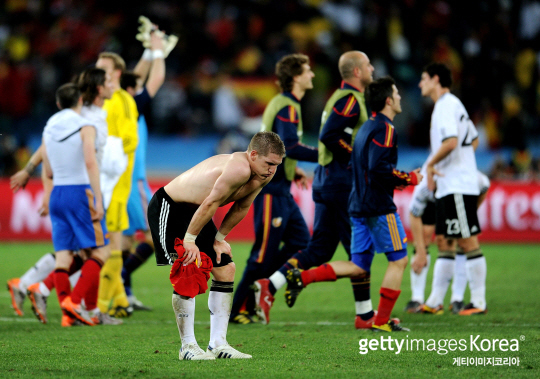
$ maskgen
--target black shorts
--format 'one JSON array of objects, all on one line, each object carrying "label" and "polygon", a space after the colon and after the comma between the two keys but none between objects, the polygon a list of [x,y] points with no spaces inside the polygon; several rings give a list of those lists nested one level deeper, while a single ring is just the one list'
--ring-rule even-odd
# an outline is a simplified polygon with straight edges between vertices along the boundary
[{"label": "black shorts", "polygon": [[436,199],[436,234],[442,234],[448,238],[467,238],[478,234],[481,232],[477,214],[477,208],[478,196],[474,195],[450,194],[440,199]]},{"label": "black shorts", "polygon": [[427,201],[427,203],[421,218],[423,225],[435,225],[436,223],[436,209],[435,202],[431,201]]},{"label": "black shorts", "polygon": [[[198,207],[191,204],[174,202],[162,187],[155,193],[150,202],[148,208],[148,221],[154,243],[156,262],[158,266],[163,265],[172,265],[178,256],[174,248],[174,243],[176,238],[183,239],[192,218]],[[221,259],[221,263],[216,263],[216,254],[213,248],[213,245],[217,229],[215,225],[211,219],[203,228],[195,241],[200,251],[208,255],[212,261],[214,267],[222,267],[233,261],[229,255],[222,254]]]}]

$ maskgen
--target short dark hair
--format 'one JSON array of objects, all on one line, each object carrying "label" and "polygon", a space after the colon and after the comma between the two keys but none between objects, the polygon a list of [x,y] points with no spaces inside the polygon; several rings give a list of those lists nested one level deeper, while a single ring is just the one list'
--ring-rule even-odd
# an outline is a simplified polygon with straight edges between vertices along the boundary
[{"label": "short dark hair", "polygon": [[59,87],[56,92],[56,101],[59,105],[61,109],[66,109],[73,108],[76,106],[81,95],[80,91],[77,85],[73,83],[68,83]]},{"label": "short dark hair", "polygon": [[128,87],[136,88],[137,86],[137,82],[140,77],[141,76],[132,71],[126,71],[122,73],[120,80],[120,85],[122,89],[127,90]]},{"label": "short dark hair", "polygon": [[423,72],[426,72],[432,79],[435,75],[439,77],[439,81],[440,85],[444,88],[450,88],[453,82],[452,77],[451,71],[445,64],[441,63],[431,63],[424,67]]},{"label": "short dark hair", "polygon": [[284,157],[286,153],[284,144],[279,135],[273,132],[269,131],[262,131],[264,132],[259,132],[254,135],[251,140],[248,147],[248,152],[253,150],[257,151],[259,155],[263,156],[267,156],[271,153]]},{"label": "short dark hair", "polygon": [[84,105],[90,105],[95,100],[99,93],[98,86],[104,86],[106,79],[106,73],[103,69],[97,68],[90,68],[83,71],[79,76],[77,82],[78,87],[81,92],[83,97],[83,101]]},{"label": "short dark hair", "polygon": [[280,59],[276,65],[275,73],[278,79],[278,84],[283,92],[290,92],[293,87],[293,77],[303,74],[303,65],[309,63],[309,57],[303,54],[291,54],[287,55]]},{"label": "short dark hair", "polygon": [[371,111],[375,112],[379,112],[383,110],[386,104],[386,100],[388,97],[392,98],[393,94],[393,85],[395,85],[395,80],[389,76],[385,76],[374,81],[368,85],[366,92],[366,97]]}]

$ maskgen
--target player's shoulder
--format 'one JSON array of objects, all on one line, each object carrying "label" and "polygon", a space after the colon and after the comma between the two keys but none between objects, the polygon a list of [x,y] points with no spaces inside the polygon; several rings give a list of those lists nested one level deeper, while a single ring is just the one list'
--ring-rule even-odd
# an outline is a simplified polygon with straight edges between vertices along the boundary
[{"label": "player's shoulder", "polygon": [[246,152],[237,152],[230,154],[225,165],[227,172],[238,177],[238,179],[243,179],[247,177],[249,178],[251,174],[251,169]]}]

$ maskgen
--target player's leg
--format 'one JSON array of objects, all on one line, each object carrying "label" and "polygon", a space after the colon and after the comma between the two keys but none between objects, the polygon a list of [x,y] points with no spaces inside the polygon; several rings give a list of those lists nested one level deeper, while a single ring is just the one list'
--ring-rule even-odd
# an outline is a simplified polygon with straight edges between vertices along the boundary
[{"label": "player's leg", "polygon": [[[257,197],[254,201],[254,213],[255,241],[253,245],[241,280],[236,289],[231,312],[231,320],[240,315],[240,311],[246,308],[247,314],[253,314],[255,311],[255,301],[249,298],[254,295],[252,287],[257,280],[264,278],[268,269],[281,259],[279,253],[279,246],[281,242],[285,225],[287,214],[283,212],[285,204],[282,197],[265,194]],[[248,318],[244,316],[238,320],[246,321]],[[268,282],[264,282],[265,288],[268,288]]]},{"label": "player's leg", "polygon": [[[183,238],[193,214],[193,210],[189,210],[173,201],[162,187],[154,195],[149,204],[147,213],[149,226],[156,251],[156,261],[157,265],[172,265],[177,257],[174,248],[174,242],[176,238]],[[173,290],[172,299],[172,306],[182,345],[179,351],[179,360],[216,359],[204,352],[197,343],[194,332],[195,300],[196,299],[181,295]]]},{"label": "player's leg", "polygon": [[[104,264],[100,272],[100,280],[98,298],[98,307],[102,313],[106,313],[110,310],[114,313],[118,309],[119,316],[130,315],[130,309],[121,278],[121,272],[123,264],[122,249],[122,231],[129,227],[126,203],[118,201],[113,198],[106,212],[106,222],[110,240],[110,257]],[[113,299],[115,299],[117,305],[115,309],[111,309]]]},{"label": "player's leg", "polygon": [[443,303],[445,297],[450,283],[454,275],[455,261],[454,262],[455,255],[456,243],[454,239],[458,236],[459,230],[459,224],[457,224],[457,214],[452,194],[440,199],[436,199],[436,242],[438,250],[437,259],[434,266],[432,286],[430,295],[422,308],[422,313],[435,314],[439,315],[444,312]]},{"label": "player's leg", "polygon": [[460,229],[459,242],[467,258],[466,265],[467,277],[471,294],[471,302],[458,314],[463,315],[483,314],[487,313],[486,296],[485,298],[486,287],[487,264],[480,247],[477,236],[480,232],[480,226],[478,221],[477,212],[478,196],[455,194],[454,199],[458,216]]},{"label": "player's leg", "polygon": [[[154,248],[148,225],[146,215],[146,211],[148,207],[148,202],[151,197],[151,192],[146,179],[134,182],[128,203],[129,228],[123,232],[125,241],[123,248],[124,261],[122,271],[122,277],[124,286],[130,305],[136,310],[151,310],[136,298],[132,291],[132,282],[131,275],[136,270],[153,254]],[[145,236],[145,240],[140,242],[133,253],[132,249],[134,242],[134,235],[137,230],[144,231]]]},{"label": "player's leg", "polygon": [[[270,262],[273,267],[280,264],[284,264],[292,255],[295,252],[307,246],[309,239],[309,231],[297,205],[291,196],[271,196],[271,205],[268,200],[268,195],[264,195],[264,212],[267,216],[265,217],[263,234],[265,238],[258,257],[257,262]],[[274,294],[287,283],[286,277],[280,272],[276,270],[268,279],[264,278],[254,282],[253,289],[255,296],[255,305],[256,313],[262,324],[268,324],[270,319],[269,314],[274,301]],[[282,249],[278,248],[282,240],[285,246]],[[268,216],[267,209],[271,209],[271,215]]]},{"label": "player's leg", "polygon": [[[435,213],[435,202],[428,202],[421,217],[422,229],[424,244],[426,249],[427,259],[426,265],[420,273],[416,273],[411,266],[410,273],[411,288],[412,294],[411,299],[404,310],[409,313],[420,313],[425,300],[425,290],[428,272],[430,267],[431,259],[429,252],[429,248],[435,232],[435,224],[436,220]],[[413,261],[415,258],[416,250],[415,248],[413,255]]]},{"label": "player's leg", "polygon": [[309,230],[298,206],[291,196],[281,198],[283,202],[282,205],[286,211],[283,224],[284,229],[282,239],[284,243],[279,255],[283,266],[277,271],[272,274],[269,279],[270,281],[269,285],[270,291],[273,295],[282,287],[287,283],[286,278],[286,273],[288,268],[299,267],[300,265],[299,261],[295,258],[301,250],[307,248],[310,241],[310,237]]},{"label": "player's leg", "polygon": [[450,309],[454,315],[458,313],[464,308],[464,296],[467,285],[466,262],[467,258],[463,250],[460,246],[460,241],[458,241],[458,245],[456,251],[454,271],[454,274],[452,282],[451,292]]},{"label": "player's leg", "polygon": [[390,320],[390,316],[396,302],[401,292],[400,288],[405,268],[408,262],[407,251],[407,238],[399,216],[397,212],[381,216],[367,218],[366,221],[376,251],[385,252],[388,260],[388,266],[380,290],[380,297],[378,309],[372,328],[375,331],[383,331],[387,332],[402,331],[408,331],[408,329],[404,328],[393,320]]}]

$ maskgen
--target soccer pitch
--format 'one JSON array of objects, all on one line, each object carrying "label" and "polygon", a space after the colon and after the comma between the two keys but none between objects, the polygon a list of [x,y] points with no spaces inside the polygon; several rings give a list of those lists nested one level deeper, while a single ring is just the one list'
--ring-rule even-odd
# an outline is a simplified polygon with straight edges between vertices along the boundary
[{"label": "soccer pitch", "polygon": [[[0,294],[0,378],[40,377],[109,378],[320,378],[355,377],[445,378],[460,375],[471,377],[540,377],[540,306],[539,297],[540,245],[482,244],[488,267],[487,287],[488,315],[463,317],[453,315],[446,310],[442,316],[406,314],[402,310],[410,297],[409,268],[405,275],[401,295],[393,312],[411,332],[383,334],[354,330],[354,304],[350,282],[343,279],[333,283],[315,283],[305,289],[291,310],[285,305],[282,288],[277,294],[269,325],[229,325],[228,339],[231,345],[254,357],[250,360],[178,361],[180,341],[171,304],[172,287],[168,279],[169,267],[156,267],[153,257],[133,275],[133,289],[138,298],[153,308],[153,312],[136,312],[120,326],[105,326],[61,328],[60,323],[61,314],[55,293],[49,298],[48,309],[49,324],[41,325],[31,312],[29,300],[24,303],[25,317],[16,317],[10,307],[9,293],[4,289]],[[4,284],[9,278],[20,276],[41,256],[52,248],[50,244],[17,244],[1,243],[2,263],[0,267],[0,278]],[[196,335],[199,345],[205,348],[209,338],[209,313],[207,305],[208,293],[196,298]],[[374,260],[372,275],[372,296],[375,308],[378,303],[378,292],[387,260],[379,254]],[[236,281],[240,280],[251,245],[237,243],[232,246],[237,268]],[[345,253],[340,249],[334,259],[346,259]],[[368,348],[360,355],[359,340]],[[431,272],[426,286],[429,292],[431,281]],[[418,340],[424,341],[426,349],[419,345]],[[432,261],[436,255],[432,247]],[[445,304],[447,310],[449,299],[448,295]]]}]

